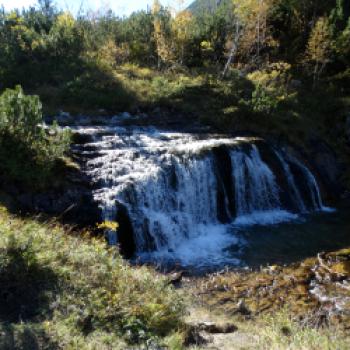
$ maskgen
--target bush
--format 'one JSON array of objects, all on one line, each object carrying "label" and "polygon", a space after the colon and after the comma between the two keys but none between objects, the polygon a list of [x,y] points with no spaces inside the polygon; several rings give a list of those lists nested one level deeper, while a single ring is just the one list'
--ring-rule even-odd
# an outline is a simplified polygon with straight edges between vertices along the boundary
[{"label": "bush", "polygon": [[248,74],[247,78],[254,84],[255,88],[252,94],[252,98],[250,102],[250,106],[254,112],[261,113],[269,115],[278,110],[280,106],[288,102],[290,102],[295,98],[296,92],[290,88],[290,82],[291,78],[290,71],[291,67],[289,64],[282,62],[271,64],[264,70],[258,71]]},{"label": "bush", "polygon": [[50,179],[59,158],[63,156],[69,147],[70,141],[70,135],[68,131],[60,132],[56,126],[45,130],[43,126],[42,110],[42,106],[38,96],[28,96],[24,94],[21,87],[17,86],[14,90],[8,89],[0,96],[0,176],[4,181],[18,182],[24,185],[33,187],[40,187],[46,184]]}]

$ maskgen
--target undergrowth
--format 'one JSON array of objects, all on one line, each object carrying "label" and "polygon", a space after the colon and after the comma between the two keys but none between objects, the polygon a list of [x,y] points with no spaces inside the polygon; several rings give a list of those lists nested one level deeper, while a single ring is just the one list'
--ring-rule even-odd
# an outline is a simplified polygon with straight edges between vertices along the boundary
[{"label": "undergrowth", "polygon": [[[164,278],[147,268],[131,268],[115,251],[106,247],[105,243],[98,239],[85,239],[66,231],[55,223],[43,224],[33,220],[22,220],[11,216],[2,208],[0,216],[0,306],[0,349],[125,349],[128,344],[161,343],[163,338],[177,331],[181,323],[184,307],[182,298],[168,283]],[[143,347],[137,344],[138,349]]]},{"label": "undergrowth", "polygon": [[348,349],[350,346],[350,338],[345,336],[345,333],[333,327],[316,328],[304,321],[302,323],[292,318],[288,309],[284,309],[272,315],[267,315],[263,317],[254,325],[257,338],[257,348],[264,350],[278,350],[282,349],[295,350],[329,350]]}]

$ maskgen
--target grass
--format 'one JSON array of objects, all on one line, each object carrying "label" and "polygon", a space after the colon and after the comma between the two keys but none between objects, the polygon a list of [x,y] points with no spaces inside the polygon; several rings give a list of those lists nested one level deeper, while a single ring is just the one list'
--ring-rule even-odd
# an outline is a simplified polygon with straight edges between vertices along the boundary
[{"label": "grass", "polygon": [[291,317],[287,309],[285,309],[275,314],[262,317],[254,326],[254,332],[258,335],[257,348],[264,350],[278,350],[282,349],[295,350],[331,350],[346,349],[350,347],[350,338],[342,330],[335,328],[316,328],[312,327],[306,323],[302,324]]},{"label": "grass", "polygon": [[230,322],[236,325],[238,330],[231,334],[222,335],[218,334],[206,335],[202,333],[205,339],[210,341],[206,344],[188,347],[191,350],[204,350],[216,348],[223,350],[326,350],[348,349],[350,345],[350,337],[344,330],[336,327],[314,327],[311,322],[306,321],[302,322],[296,318],[292,317],[290,310],[286,307],[272,314],[271,313],[258,316],[251,319],[243,319],[237,316],[233,316],[213,310],[208,313],[208,309],[196,309],[192,310],[190,318],[200,320],[198,321],[209,320],[217,324]]},{"label": "grass", "polygon": [[[265,71],[258,71],[244,76],[238,71],[233,70],[225,80],[218,79],[217,73],[198,69],[174,71],[159,71],[130,64],[125,64],[112,69],[104,67],[87,69],[83,75],[59,87],[52,88],[45,86],[32,91],[42,97],[46,114],[55,114],[62,109],[75,114],[84,113],[92,115],[100,114],[102,109],[110,114],[128,111],[132,113],[147,112],[152,116],[153,109],[160,108],[169,111],[175,121],[180,116],[192,117],[212,126],[219,131],[241,131],[280,136],[295,143],[299,143],[311,137],[316,136],[339,144],[339,134],[344,130],[339,126],[344,124],[344,117],[348,108],[348,93],[344,90],[341,94],[333,88],[332,81],[328,81],[313,91],[306,82],[297,87],[293,87],[290,82],[291,74],[284,66],[273,65]],[[152,118],[152,123],[157,122]],[[344,142],[339,147],[343,147]]]},{"label": "grass", "polygon": [[[74,80],[55,87],[43,86],[31,92],[37,94],[42,98],[46,114],[56,115],[60,109],[74,114],[109,115],[127,111],[133,114],[145,112],[150,116],[148,122],[154,125],[168,123],[199,121],[210,126],[216,131],[254,134],[264,137],[270,137],[309,149],[313,140],[322,140],[330,144],[345,164],[349,164],[347,140],[344,132],[346,116],[349,109],[349,91],[345,88],[340,91],[336,88],[341,78],[345,87],[348,80],[348,72],[341,77],[330,78],[320,83],[318,89],[312,89],[306,78],[294,87],[292,83],[293,74],[288,65],[281,63],[271,65],[264,70],[245,75],[233,69],[225,80],[218,79],[217,72],[200,69],[179,69],[175,71],[161,71],[130,64],[121,65],[113,68],[104,66],[98,67],[92,66]],[[348,183],[348,175],[343,182]],[[298,75],[295,79],[304,79]]]},{"label": "grass", "polygon": [[105,243],[98,239],[82,238],[54,223],[43,224],[29,219],[23,220],[9,215],[5,209],[1,208],[0,219],[0,282],[1,288],[0,299],[0,349],[27,349],[124,349],[131,344],[142,344],[146,342],[162,343],[166,337],[175,333],[181,325],[184,308],[182,297],[168,284],[166,279],[147,268],[131,268],[115,251],[107,249]]}]

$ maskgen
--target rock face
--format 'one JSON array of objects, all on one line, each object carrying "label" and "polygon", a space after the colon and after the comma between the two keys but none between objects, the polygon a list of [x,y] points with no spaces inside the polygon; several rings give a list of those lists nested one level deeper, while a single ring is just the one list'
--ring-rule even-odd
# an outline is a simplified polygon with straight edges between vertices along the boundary
[{"label": "rock face", "polygon": [[91,193],[91,185],[87,179],[77,170],[73,172],[67,172],[65,181],[61,184],[53,187],[43,192],[35,192],[14,186],[7,186],[6,191],[7,198],[11,198],[8,202],[10,209],[23,214],[44,214],[55,217],[64,222],[80,226],[90,226],[95,224],[100,221],[101,214],[97,205],[93,200]]},{"label": "rock face", "polygon": [[278,148],[285,149],[286,152],[296,158],[307,166],[316,177],[319,183],[321,189],[322,195],[326,202],[337,202],[341,197],[345,190],[341,180],[341,176],[344,170],[344,167],[331,147],[324,141],[320,139],[310,139],[307,144],[302,146],[298,145],[289,145],[283,142],[276,142],[273,139],[269,141]]},{"label": "rock face", "polygon": [[309,154],[310,162],[313,166],[315,170],[319,175],[319,177],[322,181],[324,186],[325,194],[331,197],[339,198],[341,193],[345,190],[341,186],[340,178],[342,171],[342,167],[336,156],[335,152],[324,142],[319,140],[310,142]]}]

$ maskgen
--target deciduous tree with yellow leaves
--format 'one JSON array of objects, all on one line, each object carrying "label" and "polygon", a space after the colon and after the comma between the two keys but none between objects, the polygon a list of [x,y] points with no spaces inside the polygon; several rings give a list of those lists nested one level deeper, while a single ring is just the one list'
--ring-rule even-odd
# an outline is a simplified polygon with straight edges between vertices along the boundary
[{"label": "deciduous tree with yellow leaves", "polygon": [[169,22],[170,24],[170,13],[165,9],[160,4],[159,0],[155,0],[152,7],[152,12],[154,19],[154,35],[156,44],[156,48],[158,57],[158,68],[161,68],[162,64],[167,64],[174,61],[174,56],[171,44]]},{"label": "deciduous tree with yellow leaves", "polygon": [[315,86],[327,64],[331,61],[330,60],[332,49],[332,39],[331,32],[328,19],[324,17],[319,18],[311,32],[308,42],[306,52],[306,62],[312,66],[313,77]]}]

